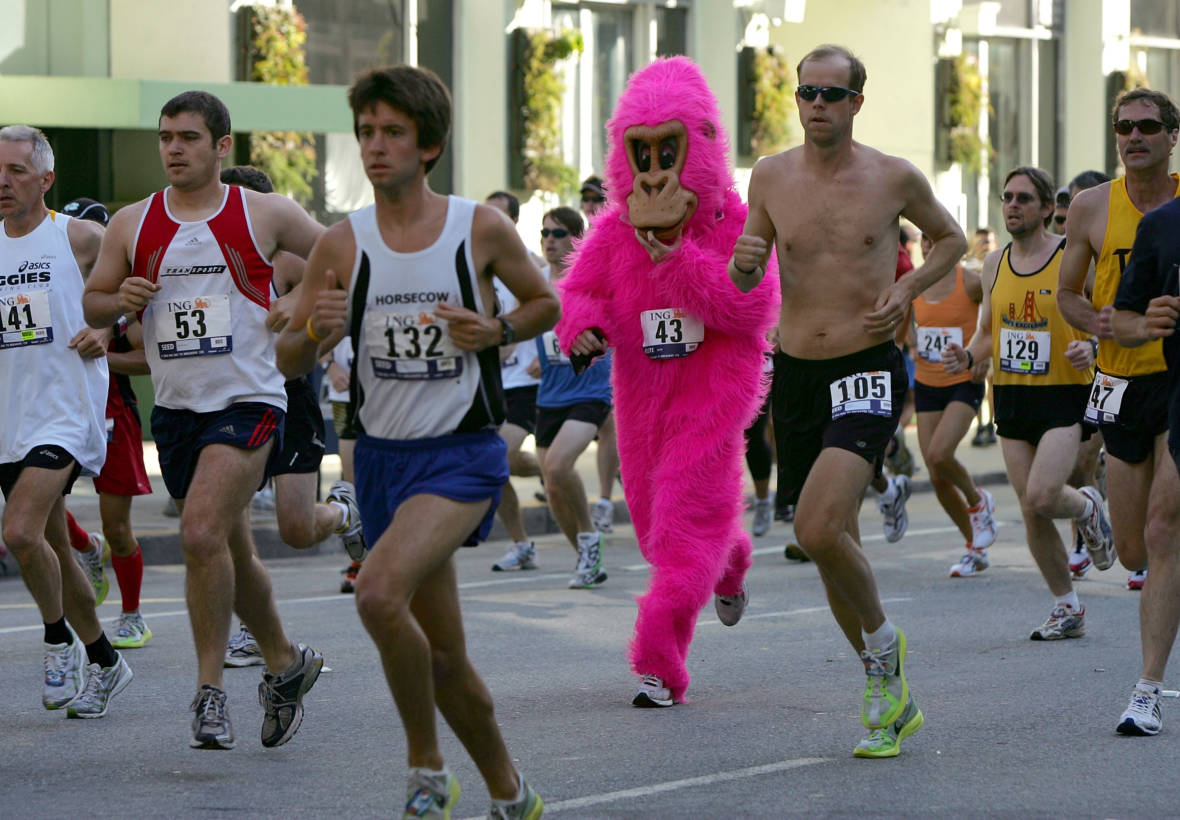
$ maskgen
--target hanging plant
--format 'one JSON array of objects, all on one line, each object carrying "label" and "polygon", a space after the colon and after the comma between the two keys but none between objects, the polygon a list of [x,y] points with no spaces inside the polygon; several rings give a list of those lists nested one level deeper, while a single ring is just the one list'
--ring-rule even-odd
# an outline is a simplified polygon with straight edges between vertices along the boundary
[{"label": "hanging plant", "polygon": [[517,30],[513,33],[515,58],[513,95],[516,115],[511,124],[514,150],[512,157],[512,175],[514,182],[527,191],[544,191],[568,195],[576,190],[578,182],[577,171],[565,163],[561,155],[561,121],[565,85],[556,69],[557,63],[583,51],[583,40],[580,32],[567,30],[557,33],[545,30]]},{"label": "hanging plant", "polygon": [[982,107],[985,103],[983,95],[983,81],[975,61],[964,54],[949,61],[949,72],[945,100],[949,133],[948,151],[951,162],[959,163],[972,172],[979,173],[983,170],[983,156],[991,154],[991,149],[979,135],[979,126]]},{"label": "hanging plant", "polygon": [[786,148],[792,135],[789,125],[795,114],[794,93],[791,81],[791,68],[784,54],[777,47],[771,46],[767,48],[755,48],[751,64],[752,109],[749,141],[752,156],[757,157],[778,153]]},{"label": "hanging plant", "polygon": [[[307,35],[305,19],[292,7],[251,6],[248,11],[250,15],[250,77],[251,81],[281,85],[308,85],[305,49]],[[311,133],[290,131],[253,132],[250,137],[250,162],[270,176],[276,191],[290,196],[306,206],[313,194],[310,182],[317,175],[315,146]]]}]

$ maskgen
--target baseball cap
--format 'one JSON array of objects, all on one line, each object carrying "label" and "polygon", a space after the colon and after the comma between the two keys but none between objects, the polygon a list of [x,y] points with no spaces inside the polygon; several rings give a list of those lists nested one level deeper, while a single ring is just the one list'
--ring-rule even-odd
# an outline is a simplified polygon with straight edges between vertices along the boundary
[{"label": "baseball cap", "polygon": [[90,198],[78,198],[68,203],[61,208],[61,212],[74,218],[90,220],[105,226],[109,223],[109,212],[103,204]]},{"label": "baseball cap", "polygon": [[605,197],[605,191],[601,179],[596,176],[589,176],[582,184],[580,189],[582,193],[589,191],[604,199]]}]

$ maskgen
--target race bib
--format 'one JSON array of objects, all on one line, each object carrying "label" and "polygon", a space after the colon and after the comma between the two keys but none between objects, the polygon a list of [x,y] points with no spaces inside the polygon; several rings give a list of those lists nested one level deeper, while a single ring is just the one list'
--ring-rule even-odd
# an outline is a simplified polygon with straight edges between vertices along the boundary
[{"label": "race bib", "polygon": [[229,294],[164,300],[162,311],[157,306],[154,311],[158,353],[162,359],[167,359],[226,354],[233,350]]},{"label": "race bib", "polygon": [[0,296],[0,349],[50,343],[54,340],[49,303],[49,290],[37,290],[24,293],[17,293]]},{"label": "race bib", "polygon": [[1085,420],[1095,424],[1103,423],[1107,424],[1117,422],[1121,408],[1121,404],[1128,384],[1127,380],[1097,371],[1084,414]]},{"label": "race bib", "polygon": [[917,327],[918,354],[921,359],[934,363],[940,362],[943,350],[950,344],[963,345],[962,327]]},{"label": "race bib", "polygon": [[833,420],[849,414],[865,414],[888,417],[892,415],[891,373],[887,371],[869,371],[849,375],[831,383],[830,390]]},{"label": "race bib", "polygon": [[1044,331],[1031,331],[1007,328],[1002,328],[1000,336],[1000,369],[1004,372],[1038,375],[1046,374],[1049,370],[1051,346],[1050,332]]},{"label": "race bib", "polygon": [[562,352],[556,333],[551,330],[546,332],[542,336],[542,345],[544,349],[547,363],[551,365],[567,365],[571,364],[571,360]]},{"label": "race bib", "polygon": [[702,322],[694,317],[686,315],[682,309],[668,308],[668,309],[641,311],[641,320],[643,335],[643,351],[650,358],[654,360],[685,357],[695,351],[703,342],[705,330]]},{"label": "race bib", "polygon": [[463,373],[463,352],[454,344],[446,330],[446,323],[425,312],[400,313],[368,311],[365,317],[364,341],[376,378],[402,380],[431,380],[457,378]]}]

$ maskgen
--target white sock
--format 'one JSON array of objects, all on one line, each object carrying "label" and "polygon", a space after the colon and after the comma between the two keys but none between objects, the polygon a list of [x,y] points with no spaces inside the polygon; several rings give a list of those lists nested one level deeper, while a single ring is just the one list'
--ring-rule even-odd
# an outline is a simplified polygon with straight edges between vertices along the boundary
[{"label": "white sock", "polygon": [[895,479],[891,477],[887,479],[887,486],[885,490],[879,493],[880,500],[885,503],[891,503],[895,499],[898,492]]},{"label": "white sock", "polygon": [[592,531],[590,532],[581,532],[577,533],[576,539],[579,547],[596,545],[599,541],[600,534],[596,531]]},{"label": "white sock", "polygon": [[861,632],[867,649],[874,651],[880,651],[889,648],[896,641],[897,635],[896,630],[887,617],[882,625],[872,633]]},{"label": "white sock", "polygon": [[1080,609],[1081,607],[1076,590],[1072,590],[1064,596],[1055,596],[1055,604],[1067,607],[1076,611]]},{"label": "white sock", "polygon": [[601,496],[598,503],[600,504],[604,503],[613,505],[613,502],[611,498],[607,496]]},{"label": "white sock", "polygon": [[525,797],[525,793],[523,777],[517,771],[518,783],[518,790],[515,797],[508,800],[492,798],[491,802],[493,806],[507,807],[523,801]]},{"label": "white sock", "polygon": [[1156,681],[1145,678],[1141,678],[1138,682],[1138,686],[1158,691],[1162,689],[1163,685],[1162,681]]},{"label": "white sock", "polygon": [[449,773],[448,769],[437,770],[433,770],[423,767],[410,767],[410,771],[419,773],[433,779],[437,778],[438,779],[445,778]]},{"label": "white sock", "polygon": [[336,501],[328,501],[327,503],[337,509],[341,512],[341,518],[337,528],[343,527],[349,523],[349,509],[347,505],[342,502]]}]

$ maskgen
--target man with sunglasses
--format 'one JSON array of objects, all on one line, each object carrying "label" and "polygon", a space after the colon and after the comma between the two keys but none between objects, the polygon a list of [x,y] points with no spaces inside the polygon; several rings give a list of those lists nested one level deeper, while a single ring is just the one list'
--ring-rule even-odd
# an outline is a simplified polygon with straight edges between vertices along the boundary
[{"label": "man with sunglasses", "polygon": [[[782,304],[772,397],[777,449],[781,467],[779,492],[797,506],[794,532],[801,547],[818,564],[834,615],[849,642],[861,655],[868,678],[862,705],[862,721],[871,733],[853,752],[862,757],[896,756],[900,741],[920,728],[922,720],[903,675],[907,639],[885,616],[871,567],[859,543],[858,506],[898,422],[908,377],[893,336],[916,296],[952,269],[967,248],[963,233],[915,166],[852,140],[852,122],[864,102],[865,66],[843,46],[820,46],[803,58],[798,67],[797,105],[805,136],[803,146],[762,159],[754,168],[749,189],[749,216],[730,263],[730,277],[744,293],[761,282],[773,242],[781,270]],[[923,265],[895,280],[899,218],[904,216],[934,241]]]},{"label": "man with sunglasses", "polygon": [[[1168,370],[1159,338],[1141,339],[1138,347],[1123,347],[1113,337],[1112,317],[1116,293],[1133,257],[1136,233],[1144,214],[1180,196],[1180,178],[1169,172],[1169,160],[1180,133],[1180,113],[1174,103],[1162,92],[1141,88],[1121,94],[1112,111],[1118,151],[1126,169],[1126,176],[1080,192],[1071,204],[1058,298],[1062,313],[1074,326],[1098,337],[1098,369],[1087,412],[1101,427],[1108,455],[1108,488],[1112,522],[1122,564],[1133,573],[1151,567],[1150,577],[1143,583],[1140,607],[1140,625],[1143,656],[1141,678],[1117,727],[1120,734],[1156,734],[1160,727],[1156,698],[1176,629],[1175,599],[1180,577],[1173,569],[1180,543],[1180,478],[1167,451],[1168,409]],[[1081,292],[1091,260],[1096,260],[1093,296],[1089,300]]]}]

